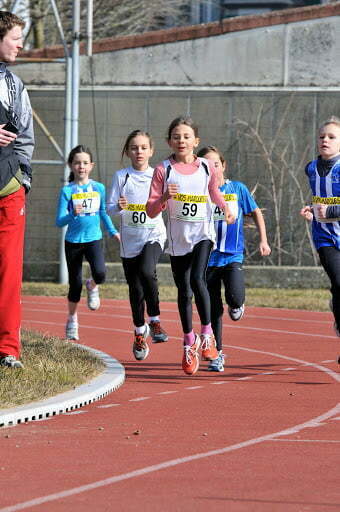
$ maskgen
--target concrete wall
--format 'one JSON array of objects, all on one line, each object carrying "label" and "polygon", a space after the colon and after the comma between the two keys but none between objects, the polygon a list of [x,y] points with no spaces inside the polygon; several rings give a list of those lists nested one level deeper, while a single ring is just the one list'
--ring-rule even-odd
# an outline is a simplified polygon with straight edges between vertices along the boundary
[{"label": "concrete wall", "polygon": [[[340,2],[331,4],[279,11],[264,15],[240,17],[209,24],[162,31],[134,36],[98,41],[94,46],[95,55],[91,62],[86,56],[81,57],[81,85],[86,86],[94,85],[163,86],[193,86],[216,87],[221,86],[264,87],[278,86],[307,87],[313,86],[328,87],[338,87],[340,76],[340,66],[335,64],[340,60],[340,32],[338,28],[340,19]],[[64,64],[43,63],[19,65],[16,70],[28,85],[64,85]],[[63,56],[63,50],[56,48],[52,50],[28,52],[28,56]]]}]

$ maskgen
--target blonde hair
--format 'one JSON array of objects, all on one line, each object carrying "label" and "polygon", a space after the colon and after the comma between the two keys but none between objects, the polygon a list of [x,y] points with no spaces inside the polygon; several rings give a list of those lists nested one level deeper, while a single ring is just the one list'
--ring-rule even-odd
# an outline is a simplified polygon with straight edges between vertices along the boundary
[{"label": "blonde hair", "polygon": [[319,131],[321,131],[324,127],[328,125],[333,124],[340,128],[340,118],[334,115],[330,117],[330,118],[323,122],[319,128]]}]

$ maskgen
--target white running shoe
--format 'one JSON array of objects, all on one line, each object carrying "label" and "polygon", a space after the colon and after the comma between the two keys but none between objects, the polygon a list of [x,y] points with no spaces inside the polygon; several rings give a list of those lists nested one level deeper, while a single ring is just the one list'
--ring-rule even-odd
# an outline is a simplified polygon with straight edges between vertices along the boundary
[{"label": "white running shoe", "polygon": [[242,306],[238,308],[234,308],[228,307],[228,312],[230,317],[233,321],[237,321],[241,319],[242,318],[244,314],[245,308],[244,303]]},{"label": "white running shoe", "polygon": [[1,358],[0,361],[0,366],[6,367],[9,368],[23,369],[25,367],[24,366],[20,361],[16,359],[16,357],[11,355],[7,355],[7,356]]},{"label": "white running shoe", "polygon": [[223,372],[224,370],[225,356],[222,352],[222,349],[219,353],[218,358],[210,361],[208,368],[209,371],[218,372]]},{"label": "white running shoe", "polygon": [[79,340],[78,327],[78,323],[71,320],[68,320],[66,324],[66,339],[73,340]]},{"label": "white running shoe", "polygon": [[86,281],[87,299],[88,308],[91,310],[95,310],[99,309],[100,305],[99,289],[98,286],[92,289],[91,290],[89,286],[90,280]]}]

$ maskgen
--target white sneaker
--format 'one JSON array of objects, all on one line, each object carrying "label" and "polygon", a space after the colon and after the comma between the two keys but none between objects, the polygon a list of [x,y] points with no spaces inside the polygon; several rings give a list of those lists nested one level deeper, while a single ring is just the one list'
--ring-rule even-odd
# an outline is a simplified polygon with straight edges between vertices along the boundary
[{"label": "white sneaker", "polygon": [[238,308],[234,308],[228,307],[228,312],[230,317],[233,321],[237,321],[241,319],[242,318],[244,314],[245,308],[244,303],[242,306]]},{"label": "white sneaker", "polygon": [[24,365],[18,360],[17,360],[15,356],[9,355],[8,356],[2,357],[0,360],[0,366],[11,368],[23,369],[24,367]]},{"label": "white sneaker", "polygon": [[78,323],[71,320],[68,320],[66,324],[66,339],[73,340],[79,340],[78,327]]},{"label": "white sneaker", "polygon": [[218,358],[210,361],[208,368],[208,371],[219,372],[223,372],[224,370],[225,356],[222,352],[222,349],[219,353]]},{"label": "white sneaker", "polygon": [[87,300],[88,308],[91,310],[95,310],[99,309],[100,305],[99,289],[97,285],[94,289],[89,289],[89,279],[86,283],[87,296]]}]

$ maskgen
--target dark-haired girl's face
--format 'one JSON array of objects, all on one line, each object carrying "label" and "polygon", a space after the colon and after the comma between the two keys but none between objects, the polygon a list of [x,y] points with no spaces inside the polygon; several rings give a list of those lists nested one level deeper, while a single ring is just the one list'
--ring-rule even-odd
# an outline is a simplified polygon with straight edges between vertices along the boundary
[{"label": "dark-haired girl's face", "polygon": [[89,176],[95,164],[92,162],[89,154],[84,152],[80,153],[76,153],[74,156],[70,167],[74,174],[74,181],[81,184],[86,184],[89,180]]},{"label": "dark-haired girl's face", "polygon": [[186,161],[192,157],[194,149],[199,145],[199,139],[196,135],[192,127],[184,124],[180,124],[174,128],[171,132],[170,138],[168,141],[170,148],[174,151],[176,159],[180,161]]},{"label": "dark-haired girl's face", "polygon": [[214,151],[210,151],[205,154],[204,158],[205,158],[213,162],[216,172],[218,179],[219,186],[223,185],[224,179],[224,172],[226,167],[225,163],[222,163],[221,159],[218,153]]}]

